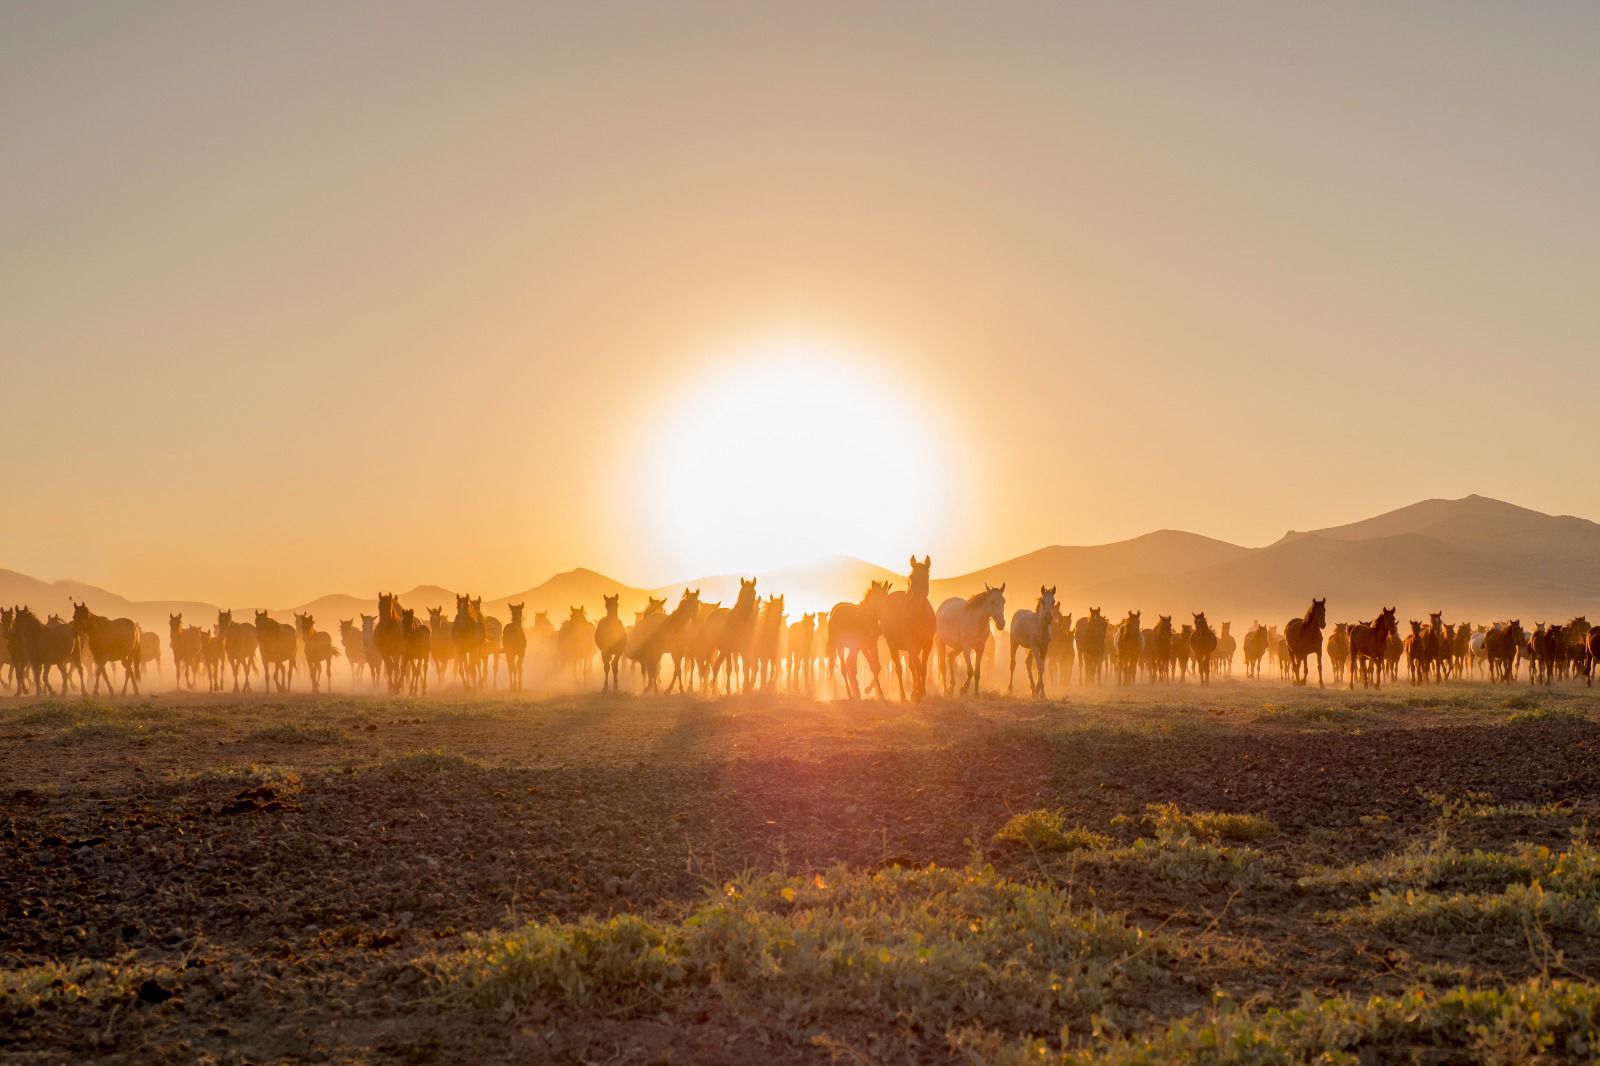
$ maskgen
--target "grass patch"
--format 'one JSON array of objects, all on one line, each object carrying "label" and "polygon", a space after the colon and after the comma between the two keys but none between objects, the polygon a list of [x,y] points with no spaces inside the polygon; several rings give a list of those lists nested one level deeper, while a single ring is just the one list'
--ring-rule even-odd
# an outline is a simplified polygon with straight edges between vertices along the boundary
[{"label": "grass patch", "polygon": [[438,973],[448,988],[479,1004],[512,1011],[536,1002],[577,1011],[604,1010],[608,1015],[654,1013],[710,996],[754,1018],[766,1020],[794,1040],[845,1018],[941,1042],[958,1029],[980,1025],[1005,1034],[1055,1033],[1064,1025],[1080,1025],[1127,990],[1131,977],[1143,971],[1152,941],[1118,916],[1074,908],[1066,894],[1052,885],[1028,885],[1003,878],[988,867],[887,869],[865,874],[840,867],[813,878],[760,877],[734,881],[679,923],[655,923],[633,915],[542,925],[480,937],[465,952],[439,960]]},{"label": "grass patch", "polygon": [[245,767],[212,767],[193,773],[172,775],[173,780],[185,781],[203,785],[218,784],[229,788],[271,786],[280,791],[298,791],[302,786],[302,778],[298,772],[290,768],[267,764],[252,763]]},{"label": "grass patch", "polygon": [[1012,816],[993,837],[997,844],[1019,846],[1038,851],[1074,851],[1109,848],[1113,844],[1110,837],[1078,826],[1066,827],[1062,812],[1039,809]]},{"label": "grass patch", "polygon": [[[1091,1049],[1061,1050],[1042,1041],[1003,1045],[987,1034],[962,1040],[967,1059],[1009,1066],[1044,1063],[1059,1066],[1154,1066],[1177,1062],[1269,1066],[1311,1063],[1346,1066],[1383,1061],[1473,1062],[1507,1066],[1531,1062],[1591,1062],[1600,1054],[1600,986],[1585,982],[1538,978],[1501,988],[1454,988],[1442,991],[1423,987],[1392,997],[1318,999],[1308,994],[1297,1007],[1256,1012],[1240,1009],[1220,995],[1210,1010],[1175,1022],[1153,1036],[1102,1043]],[[1404,1059],[1390,1059],[1403,1049],[1409,1053]]]},{"label": "grass patch", "polygon": [[1209,842],[1236,841],[1241,842],[1259,840],[1274,831],[1275,827],[1270,820],[1261,815],[1207,811],[1185,813],[1174,803],[1146,805],[1144,819],[1156,829],[1158,835],[1186,833],[1200,840]]},{"label": "grass patch", "polygon": [[481,769],[483,765],[465,756],[440,749],[410,752],[389,761],[385,766],[390,772],[405,775],[450,773]]},{"label": "grass patch", "polygon": [[[1578,711],[1565,707],[1553,707],[1542,705],[1518,707],[1505,717],[1506,722],[1512,725],[1550,723],[1579,723],[1589,721],[1588,717]],[[1519,704],[1519,700],[1508,701],[1508,706]]]},{"label": "grass patch", "polygon": [[173,983],[173,971],[166,967],[135,962],[131,953],[118,961],[80,960],[69,962],[50,961],[39,965],[15,969],[0,968],[0,1018],[31,1012],[40,1008],[74,1002],[108,1005],[129,1001],[146,980],[156,980],[169,986]]},{"label": "grass patch", "polygon": [[1483,820],[1509,818],[1522,818],[1535,819],[1564,817],[1573,814],[1572,808],[1568,803],[1560,801],[1541,804],[1522,802],[1504,804],[1495,802],[1492,793],[1468,791],[1459,797],[1452,797],[1437,792],[1421,791],[1419,792],[1442,817],[1451,820]]},{"label": "grass patch", "polygon": [[1351,883],[1377,886],[1368,904],[1343,914],[1345,921],[1369,925],[1391,935],[1415,934],[1501,933],[1530,928],[1600,934],[1600,849],[1576,838],[1563,851],[1522,843],[1512,853],[1440,851],[1386,860],[1348,878]]},{"label": "grass patch", "polygon": [[1301,879],[1300,883],[1309,887],[1344,888],[1365,891],[1420,889],[1488,890],[1547,876],[1557,862],[1558,854],[1547,847],[1523,844],[1508,853],[1482,850],[1462,851],[1444,846],[1441,839],[1426,847],[1417,847],[1372,861],[1318,872]]},{"label": "grass patch", "polygon": [[348,737],[338,726],[286,723],[259,729],[247,735],[244,739],[248,741],[297,745],[319,745],[343,743]]}]

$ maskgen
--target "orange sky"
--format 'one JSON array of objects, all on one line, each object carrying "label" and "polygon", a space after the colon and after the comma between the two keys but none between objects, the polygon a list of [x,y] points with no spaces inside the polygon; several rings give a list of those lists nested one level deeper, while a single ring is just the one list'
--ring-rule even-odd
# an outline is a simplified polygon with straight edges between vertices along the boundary
[{"label": "orange sky", "polygon": [[[430,581],[500,594],[580,563],[646,585],[808,553],[852,552],[898,568],[901,545],[914,542],[947,574],[1055,542],[1096,542],[1172,525],[1252,544],[1430,497],[1484,493],[1557,513],[1600,514],[1596,479],[1581,473],[1593,442],[1600,188],[1600,8],[1584,4],[1101,5],[335,5],[10,5],[0,16],[0,390],[11,446],[0,567],[94,581],[128,595],[274,603]],[[791,451],[771,457],[822,509],[799,538],[786,500],[708,468],[661,492],[680,427],[698,418],[708,370],[761,385],[777,340],[799,337],[854,370],[835,413],[881,412],[889,451],[923,457],[909,480],[867,458],[820,489]],[[814,405],[793,439],[822,431],[832,408]],[[745,432],[781,453],[787,435]]]}]

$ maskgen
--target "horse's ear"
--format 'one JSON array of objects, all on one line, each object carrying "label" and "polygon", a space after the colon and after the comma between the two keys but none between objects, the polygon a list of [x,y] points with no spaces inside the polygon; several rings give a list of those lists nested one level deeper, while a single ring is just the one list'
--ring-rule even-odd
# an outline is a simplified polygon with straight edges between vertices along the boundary
[{"label": "horse's ear", "polygon": [[925,554],[923,561],[923,566],[926,568],[931,567],[931,556]]},{"label": "horse's ear", "polygon": [[1006,584],[1007,583],[1003,582],[999,589],[1003,594],[1006,588]]}]

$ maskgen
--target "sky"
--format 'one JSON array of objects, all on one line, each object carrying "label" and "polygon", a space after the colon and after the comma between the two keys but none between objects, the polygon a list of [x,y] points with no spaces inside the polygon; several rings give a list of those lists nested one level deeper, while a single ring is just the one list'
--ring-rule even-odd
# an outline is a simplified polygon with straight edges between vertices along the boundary
[{"label": "sky", "polygon": [[0,567],[96,582],[130,597],[276,603],[430,582],[499,595],[579,564],[642,586],[841,551],[897,567],[911,549],[953,574],[1054,543],[1096,543],[1172,526],[1252,545],[1433,497],[1482,493],[1551,512],[1600,517],[1600,479],[1588,475],[1600,385],[1600,5],[1581,3],[706,4],[106,3],[0,5],[0,399],[9,445]]}]

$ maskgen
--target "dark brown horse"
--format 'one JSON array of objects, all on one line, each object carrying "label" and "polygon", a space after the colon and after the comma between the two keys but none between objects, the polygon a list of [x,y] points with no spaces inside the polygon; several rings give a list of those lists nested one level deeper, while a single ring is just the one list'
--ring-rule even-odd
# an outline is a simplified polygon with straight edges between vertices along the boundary
[{"label": "dark brown horse", "polygon": [[621,658],[625,649],[627,638],[626,629],[619,615],[620,594],[604,596],[605,614],[596,626],[595,640],[601,659],[603,671],[603,691],[617,689],[620,682],[619,671]]},{"label": "dark brown horse", "polygon": [[271,618],[266,610],[256,610],[255,623],[263,671],[265,691],[270,692],[275,683],[281,693],[290,690],[301,648],[299,632],[294,625],[279,622]]},{"label": "dark brown horse", "polygon": [[1524,634],[1519,619],[1503,624],[1497,624],[1485,634],[1485,656],[1489,669],[1490,681],[1513,681],[1515,674],[1517,657],[1523,646]]},{"label": "dark brown horse", "polygon": [[1300,618],[1291,619],[1285,626],[1284,639],[1292,678],[1295,685],[1307,685],[1309,680],[1308,658],[1312,653],[1317,656],[1319,688],[1323,687],[1323,643],[1322,632],[1326,625],[1325,599],[1314,598],[1306,613]]},{"label": "dark brown horse", "polygon": [[1204,612],[1193,614],[1194,629],[1191,639],[1191,650],[1195,663],[1198,677],[1202,685],[1209,685],[1213,659],[1218,643],[1218,638],[1206,619]]},{"label": "dark brown horse", "polygon": [[1383,608],[1373,622],[1361,622],[1351,627],[1348,666],[1350,688],[1354,690],[1356,677],[1359,670],[1364,687],[1381,688],[1387,647],[1397,628],[1396,607]]},{"label": "dark brown horse", "polygon": [[1136,679],[1139,662],[1143,647],[1143,637],[1140,625],[1141,612],[1130,610],[1126,618],[1120,627],[1117,642],[1117,679],[1119,684],[1132,684]]},{"label": "dark brown horse", "polygon": [[142,675],[143,653],[142,635],[138,625],[128,618],[111,619],[91,613],[85,603],[75,603],[72,624],[91,653],[95,666],[95,691],[98,695],[101,679],[105,680],[109,692],[112,687],[112,681],[106,669],[110,663],[119,663],[123,667],[124,681],[121,692],[125,695],[131,683],[135,695],[139,694],[139,681]]},{"label": "dark brown horse", "polygon": [[1093,607],[1088,616],[1079,619],[1074,629],[1074,641],[1080,672],[1080,683],[1087,684],[1092,678],[1095,683],[1100,683],[1107,650],[1107,635],[1110,621],[1103,616],[1099,607]]},{"label": "dark brown horse", "polygon": [[881,666],[877,649],[881,631],[881,613],[889,595],[890,583],[873,581],[861,601],[855,603],[841,602],[830,611],[828,633],[830,662],[837,662],[843,676],[848,698],[860,699],[862,694],[857,673],[858,656],[865,655],[872,676],[868,691],[876,691],[880,698],[884,696],[879,677]]},{"label": "dark brown horse", "polygon": [[524,664],[527,644],[527,636],[523,628],[523,614],[526,603],[507,604],[511,619],[502,630],[501,645],[505,656],[508,676],[508,688],[513,691],[520,691],[523,687]]},{"label": "dark brown horse", "polygon": [[714,611],[708,623],[716,653],[711,669],[711,686],[714,691],[719,673],[726,664],[725,691],[731,693],[736,669],[742,669],[741,688],[747,692],[752,688],[755,675],[754,638],[759,615],[759,601],[756,578],[747,580],[740,577],[740,590],[733,608]]},{"label": "dark brown horse", "polygon": [[883,635],[895,671],[901,702],[906,700],[902,661],[912,676],[912,697],[919,700],[925,697],[929,661],[937,626],[935,612],[929,598],[931,557],[926,556],[919,562],[913,555],[909,561],[910,570],[908,591],[891,591],[885,601],[882,618]]},{"label": "dark brown horse", "polygon": [[374,644],[391,694],[399,694],[404,678],[406,643],[406,634],[403,611],[395,594],[379,594],[377,619],[373,627]]}]

